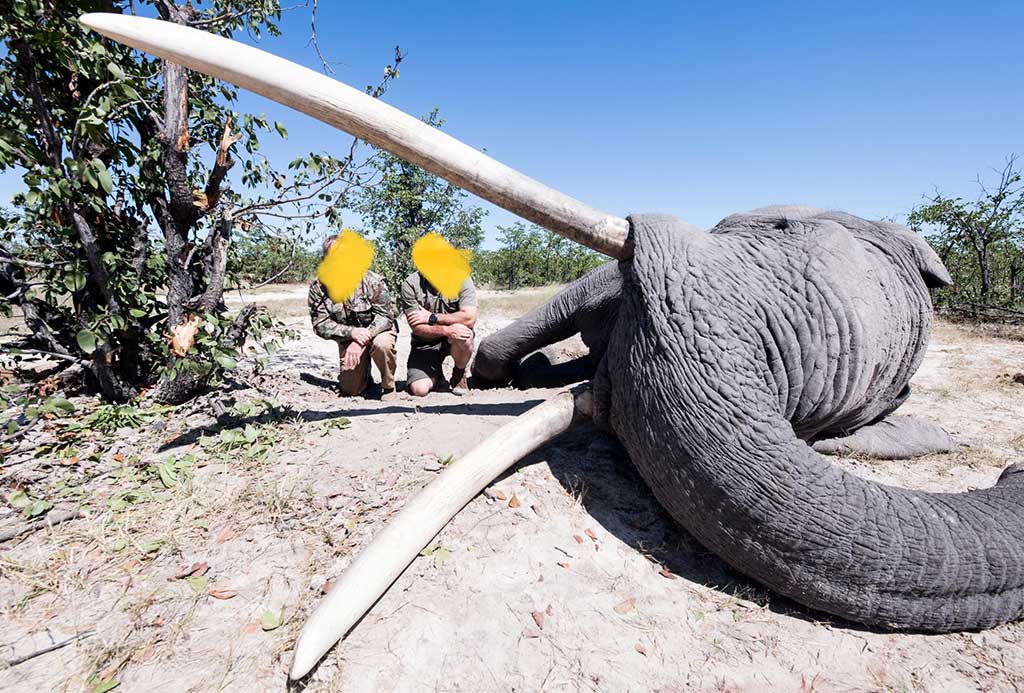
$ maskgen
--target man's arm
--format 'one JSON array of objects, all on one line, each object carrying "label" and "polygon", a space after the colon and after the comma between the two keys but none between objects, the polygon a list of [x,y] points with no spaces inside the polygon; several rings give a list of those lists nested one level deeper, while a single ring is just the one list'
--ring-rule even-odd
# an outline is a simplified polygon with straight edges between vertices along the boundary
[{"label": "man's arm", "polygon": [[445,326],[459,324],[463,325],[471,329],[474,328],[477,318],[477,306],[467,306],[454,313],[448,314],[437,314],[437,325],[441,325]]},{"label": "man's arm", "polygon": [[426,312],[419,304],[415,286],[409,277],[405,280],[400,288],[399,305],[409,324],[413,335],[419,338],[430,341],[438,340],[447,336],[445,327],[441,325],[430,326],[422,314]]},{"label": "man's arm", "polygon": [[436,325],[432,326],[426,323],[419,323],[421,324],[411,325],[412,334],[422,339],[429,340],[439,340],[448,336],[448,326]]},{"label": "man's arm", "polygon": [[477,298],[475,285],[470,277],[467,277],[460,288],[459,297],[459,310],[454,313],[443,315],[438,315],[438,324],[445,325],[461,325],[473,329],[477,319]]},{"label": "man's arm", "polygon": [[310,288],[308,296],[308,303],[312,325],[315,333],[321,338],[342,341],[347,341],[351,339],[351,327],[339,323],[330,315],[327,305],[328,298],[320,282],[314,282]]},{"label": "man's arm", "polygon": [[394,304],[383,280],[379,280],[372,302],[372,311],[374,314],[374,318],[368,329],[372,339],[378,335],[391,329],[396,315]]}]

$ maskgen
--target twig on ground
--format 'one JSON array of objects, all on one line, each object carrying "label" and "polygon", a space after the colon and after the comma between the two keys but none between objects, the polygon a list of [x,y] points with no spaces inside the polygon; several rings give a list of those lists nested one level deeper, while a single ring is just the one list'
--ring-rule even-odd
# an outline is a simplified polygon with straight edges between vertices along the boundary
[{"label": "twig on ground", "polygon": [[16,666],[48,653],[58,650],[81,639],[94,635],[95,631],[91,630],[87,630],[82,632],[78,633],[67,639],[53,644],[22,656],[6,661],[7,665],[11,667]]},{"label": "twig on ground", "polygon": [[32,532],[45,527],[51,527],[64,522],[82,517],[83,513],[78,509],[73,510],[54,510],[47,514],[46,517],[39,521],[18,527],[13,528],[0,532],[0,543],[2,543],[27,533]]}]

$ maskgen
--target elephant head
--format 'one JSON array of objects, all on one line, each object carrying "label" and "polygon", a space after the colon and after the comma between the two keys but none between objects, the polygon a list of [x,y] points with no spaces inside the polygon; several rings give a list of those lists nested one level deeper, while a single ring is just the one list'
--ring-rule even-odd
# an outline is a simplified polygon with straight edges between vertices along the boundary
[{"label": "elephant head", "polygon": [[669,216],[610,216],[538,183],[414,119],[333,80],[247,46],[180,26],[120,15],[85,15],[83,23],[114,39],[245,87],[330,123],[454,182],[505,208],[617,259],[569,286],[559,296],[480,344],[475,373],[492,380],[509,380],[521,355],[580,331],[596,365],[591,393],[563,393],[516,419],[451,466],[403,509],[353,563],[309,619],[296,646],[291,677],[301,677],[346,633],[458,510],[516,460],[566,429],[577,414],[588,414],[617,436],[661,503],[684,528],[735,568],[802,604],[865,624],[932,631],[985,628],[1024,615],[1024,477],[1014,465],[991,488],[959,494],[921,493],[869,482],[827,464],[807,443],[820,436],[844,434],[882,419],[903,401],[928,339],[932,311],[927,288],[950,281],[947,272],[927,244],[902,227],[804,208],[774,208],[728,217],[707,234]]}]

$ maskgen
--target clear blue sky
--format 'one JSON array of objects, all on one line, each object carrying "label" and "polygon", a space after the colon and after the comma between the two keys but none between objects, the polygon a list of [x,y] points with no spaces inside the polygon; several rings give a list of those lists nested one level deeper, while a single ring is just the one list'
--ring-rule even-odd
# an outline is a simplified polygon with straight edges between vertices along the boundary
[{"label": "clear blue sky", "polygon": [[[406,3],[321,0],[318,21],[321,48],[336,64],[337,78],[359,87],[378,80],[397,43],[408,56],[386,101],[415,116],[439,106],[449,133],[545,183],[612,213],[667,211],[705,228],[729,213],[767,204],[801,202],[875,218],[905,215],[933,186],[954,194],[974,194],[973,178],[1001,164],[1008,153],[1024,151],[1024,3],[1020,2],[666,2]],[[340,150],[346,138],[328,127],[247,93],[240,108],[262,112],[289,125],[290,140],[268,145],[268,153],[290,158],[310,150]],[[263,48],[316,69],[320,65],[309,42],[309,8],[290,11],[282,22],[283,37],[262,40]],[[515,219],[494,207],[486,222],[491,243],[495,226]]]}]

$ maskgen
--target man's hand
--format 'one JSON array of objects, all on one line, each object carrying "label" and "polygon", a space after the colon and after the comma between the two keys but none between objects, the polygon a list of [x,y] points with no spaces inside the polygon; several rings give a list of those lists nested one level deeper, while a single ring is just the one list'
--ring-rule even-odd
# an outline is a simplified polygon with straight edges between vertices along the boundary
[{"label": "man's hand", "polygon": [[365,348],[354,340],[349,343],[349,344],[344,353],[342,360],[342,368],[348,370],[355,368],[358,364]]},{"label": "man's hand", "polygon": [[473,336],[473,331],[464,325],[460,324],[454,324],[446,327],[445,332],[449,342],[456,341],[469,341]]},{"label": "man's hand", "polygon": [[429,324],[429,319],[431,312],[422,308],[421,308],[407,312],[406,316],[410,327],[414,327],[418,325],[422,325]]},{"label": "man's hand", "polygon": [[351,340],[364,348],[371,340],[371,332],[366,328],[353,328],[351,331]]}]

